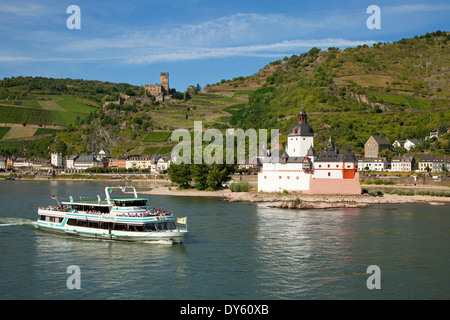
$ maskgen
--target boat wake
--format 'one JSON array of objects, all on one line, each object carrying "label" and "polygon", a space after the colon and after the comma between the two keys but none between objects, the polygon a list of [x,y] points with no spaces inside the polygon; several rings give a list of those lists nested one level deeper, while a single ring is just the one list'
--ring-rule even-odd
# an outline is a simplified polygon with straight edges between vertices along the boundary
[{"label": "boat wake", "polygon": [[21,218],[0,218],[0,227],[8,226],[27,225],[33,225],[34,223],[34,221],[29,219]]},{"label": "boat wake", "polygon": [[155,240],[153,241],[141,241],[142,243],[151,244],[157,244],[172,245],[173,243],[173,241],[169,240]]}]

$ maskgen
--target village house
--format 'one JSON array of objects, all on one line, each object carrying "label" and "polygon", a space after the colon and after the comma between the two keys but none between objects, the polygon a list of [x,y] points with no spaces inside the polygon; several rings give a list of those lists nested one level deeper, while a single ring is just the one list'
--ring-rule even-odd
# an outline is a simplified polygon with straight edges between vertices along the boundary
[{"label": "village house", "polygon": [[441,173],[450,168],[450,157],[444,156],[422,156],[419,160],[418,164],[420,172],[424,172]]},{"label": "village house", "polygon": [[437,128],[433,128],[430,132],[430,136],[429,134],[430,139],[434,137],[438,138],[439,136],[439,132]]},{"label": "village house", "polygon": [[3,156],[0,155],[0,170],[2,170],[6,169],[6,160],[7,158]]},{"label": "village house", "polygon": [[432,171],[433,165],[434,156],[422,156],[419,160],[418,165],[420,173],[421,172],[427,172]]},{"label": "village house", "polygon": [[414,148],[418,145],[419,145],[419,141],[417,139],[413,138],[411,139],[407,139],[405,142],[403,147],[408,151],[409,151]]},{"label": "village house", "polygon": [[75,162],[78,158],[78,155],[73,155],[71,156],[63,157],[63,167],[66,169],[75,169]]},{"label": "village house", "polygon": [[419,140],[414,138],[410,139],[402,140],[397,140],[393,143],[393,147],[399,147],[404,148],[408,151],[409,151],[414,148],[419,144]]},{"label": "village house", "polygon": [[161,156],[157,162],[156,171],[161,172],[166,171],[170,165],[171,161],[171,157],[169,156],[163,156],[162,158]]},{"label": "village house", "polygon": [[93,154],[83,154],[85,155],[80,155],[74,162],[74,169],[79,170],[85,170],[89,168],[100,167],[102,166]]},{"label": "village house", "polygon": [[109,157],[110,151],[106,149],[103,149],[99,151],[98,154],[95,155],[96,159],[99,161],[105,158],[108,158]]},{"label": "village house", "polygon": [[414,156],[412,155],[404,155],[402,156],[394,156],[391,161],[391,171],[396,172],[411,172],[414,168]]},{"label": "village house", "polygon": [[388,162],[386,157],[377,157],[375,158],[367,158],[359,159],[358,162],[358,170],[361,171],[386,171],[388,168],[389,163]]},{"label": "village house", "polygon": [[31,161],[25,157],[17,157],[16,159],[15,157],[12,168],[15,169],[25,169],[29,167],[31,167]]},{"label": "village house", "polygon": [[399,147],[403,148],[406,141],[407,140],[397,140],[392,144],[394,148],[395,147]]},{"label": "village house", "polygon": [[49,160],[40,158],[35,158],[37,159],[33,159],[29,162],[31,163],[31,168],[36,171],[43,170],[41,171],[48,170],[53,170],[54,168],[54,167]]},{"label": "village house", "polygon": [[388,139],[384,136],[380,135],[371,135],[370,137],[365,144],[365,158],[374,158],[378,157],[378,153],[386,149],[392,149],[392,145],[390,144]]},{"label": "village house", "polygon": [[145,169],[149,169],[151,165],[151,160],[150,156],[134,155],[132,155],[127,157],[126,162],[126,169],[138,169],[140,170]]}]

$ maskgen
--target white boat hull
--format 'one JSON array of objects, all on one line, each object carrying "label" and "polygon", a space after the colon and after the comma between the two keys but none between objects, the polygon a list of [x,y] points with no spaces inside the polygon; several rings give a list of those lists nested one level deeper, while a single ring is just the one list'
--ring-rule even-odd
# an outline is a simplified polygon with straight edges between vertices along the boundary
[{"label": "white boat hull", "polygon": [[132,241],[170,241],[174,243],[181,243],[187,231],[183,230],[171,230],[163,232],[135,232],[100,229],[96,229],[80,227],[64,227],[57,224],[52,225],[39,221],[35,223],[35,227],[41,230],[56,232],[85,237],[101,239]]}]

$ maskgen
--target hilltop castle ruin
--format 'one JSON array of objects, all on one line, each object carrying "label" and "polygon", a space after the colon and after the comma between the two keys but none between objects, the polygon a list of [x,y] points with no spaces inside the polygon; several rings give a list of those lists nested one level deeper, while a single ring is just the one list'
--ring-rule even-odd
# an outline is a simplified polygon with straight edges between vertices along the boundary
[{"label": "hilltop castle ruin", "polygon": [[145,85],[145,90],[149,92],[153,97],[155,97],[156,101],[164,101],[165,97],[170,95],[169,94],[169,73],[167,72],[161,72],[160,75],[160,84],[149,85]]}]

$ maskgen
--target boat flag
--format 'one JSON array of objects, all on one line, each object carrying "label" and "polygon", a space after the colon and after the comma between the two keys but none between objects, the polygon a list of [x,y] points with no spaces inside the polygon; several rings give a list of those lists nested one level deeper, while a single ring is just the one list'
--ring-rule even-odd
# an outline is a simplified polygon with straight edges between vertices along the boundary
[{"label": "boat flag", "polygon": [[58,206],[61,206],[59,202],[59,201],[55,195],[51,197],[53,198],[52,199],[56,200],[58,204]]},{"label": "boat flag", "polygon": [[188,223],[186,221],[187,218],[185,217],[180,217],[182,218],[177,218],[177,223],[184,224]]}]

